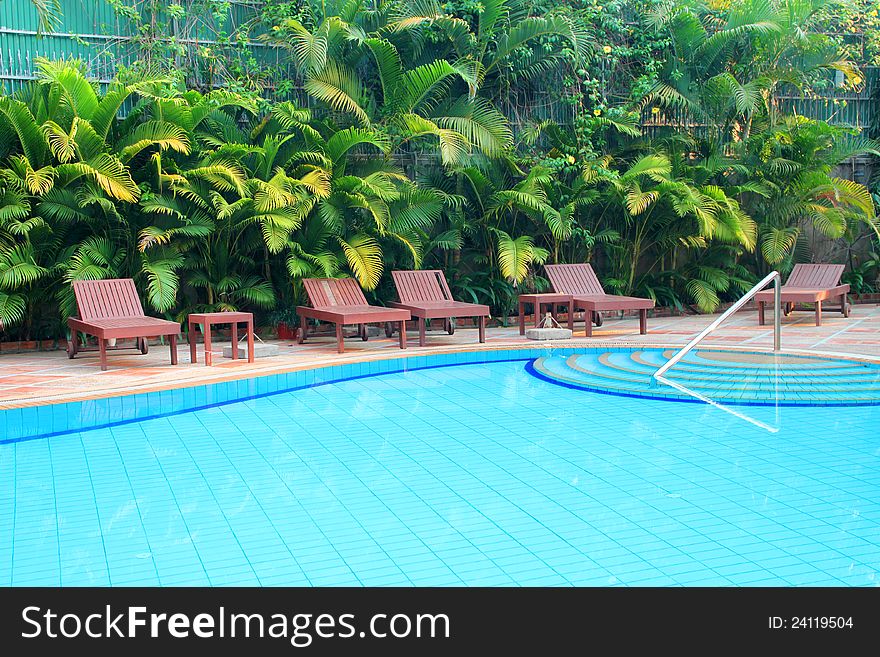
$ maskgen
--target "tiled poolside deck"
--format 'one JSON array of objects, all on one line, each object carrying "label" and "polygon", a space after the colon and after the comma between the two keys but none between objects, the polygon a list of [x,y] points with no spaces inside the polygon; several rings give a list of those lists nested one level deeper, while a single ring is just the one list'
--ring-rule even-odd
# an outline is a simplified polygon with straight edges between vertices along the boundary
[{"label": "tiled poolside deck", "polygon": [[[516,326],[489,328],[485,345],[477,344],[476,329],[459,329],[452,337],[441,331],[428,332],[428,347],[419,348],[414,330],[410,332],[409,347],[404,353],[397,348],[397,339],[386,339],[383,334],[366,342],[356,339],[346,340],[346,354],[337,354],[333,336],[316,336],[303,346],[291,341],[274,341],[279,347],[279,356],[258,359],[252,364],[222,358],[223,341],[214,341],[214,367],[205,367],[199,344],[199,364],[190,364],[187,345],[179,347],[179,365],[170,366],[167,346],[153,345],[145,356],[130,350],[110,355],[108,372],[100,372],[96,354],[88,353],[69,361],[64,351],[0,353],[0,408],[53,403],[136,392],[143,392],[368,359],[489,348],[508,348],[518,345],[536,346],[535,342],[521,338]],[[880,305],[855,305],[848,320],[833,311],[825,314],[822,327],[815,327],[812,312],[797,312],[783,319],[783,349],[787,351],[856,355],[880,360]],[[712,321],[712,315],[650,318],[648,335],[638,335],[638,317],[610,318],[588,339],[583,336],[582,324],[576,324],[575,339],[565,342],[566,346],[640,345],[671,346],[682,345]],[[733,317],[706,340],[707,345],[763,350],[772,347],[772,326],[758,326],[756,312],[746,310]]]}]

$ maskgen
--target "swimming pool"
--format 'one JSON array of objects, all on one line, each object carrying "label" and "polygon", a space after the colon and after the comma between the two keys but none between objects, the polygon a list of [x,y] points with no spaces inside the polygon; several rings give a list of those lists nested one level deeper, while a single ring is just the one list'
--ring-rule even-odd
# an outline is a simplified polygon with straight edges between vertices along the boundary
[{"label": "swimming pool", "polygon": [[444,367],[375,374],[373,366],[347,371],[356,378],[180,412],[32,439],[15,439],[0,445],[0,585],[759,585],[877,585],[880,566],[879,406],[751,406],[739,409],[774,432],[707,404],[607,394],[551,383],[529,371],[537,354],[511,351],[493,355],[503,360],[456,365],[459,355],[435,360]]}]

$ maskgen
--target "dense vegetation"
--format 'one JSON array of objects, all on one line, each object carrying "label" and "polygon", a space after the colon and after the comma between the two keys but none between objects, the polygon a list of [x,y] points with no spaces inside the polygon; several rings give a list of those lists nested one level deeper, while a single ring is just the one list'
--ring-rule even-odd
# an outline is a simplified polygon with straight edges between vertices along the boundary
[{"label": "dense vegetation", "polygon": [[[267,2],[259,29],[264,39],[283,47],[297,75],[283,88],[253,88],[240,78],[219,89],[188,89],[172,61],[121,71],[116,82],[100,88],[77,61],[41,61],[38,81],[16,96],[0,96],[0,321],[10,334],[40,338],[64,335],[64,320],[73,310],[70,281],[131,275],[138,281],[148,311],[178,319],[195,310],[249,309],[269,320],[288,319],[306,276],[354,276],[378,303],[393,297],[386,272],[393,268],[443,267],[459,297],[490,303],[498,315],[510,312],[518,289],[544,287],[540,263],[591,260],[610,289],[709,311],[739,294],[770,268],[787,270],[796,259],[809,259],[802,236],[806,225],[833,239],[878,232],[870,189],[835,175],[835,166],[855,155],[878,155],[878,145],[853,130],[786,113],[777,101],[778,93],[820,94],[832,84],[859,90],[865,81],[849,44],[824,29],[842,16],[828,0],[745,0],[741,2],[582,0],[544,5],[541,0],[326,2]],[[869,259],[849,275],[867,290],[877,276],[877,259]],[[528,111],[546,96],[566,110],[564,119]]]}]

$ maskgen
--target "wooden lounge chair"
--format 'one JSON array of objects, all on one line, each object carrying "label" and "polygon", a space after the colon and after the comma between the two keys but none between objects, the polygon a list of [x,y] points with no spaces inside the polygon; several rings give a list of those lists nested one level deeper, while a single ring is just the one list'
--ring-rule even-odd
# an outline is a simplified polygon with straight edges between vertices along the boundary
[{"label": "wooden lounge chair", "polygon": [[406,310],[369,305],[357,281],[350,278],[340,279],[323,278],[319,279],[302,279],[311,307],[298,306],[296,310],[300,318],[300,329],[297,340],[301,344],[307,338],[308,330],[307,318],[335,323],[338,352],[344,353],[343,334],[343,325],[359,325],[359,333],[363,341],[367,340],[366,325],[372,323],[400,322],[400,349],[406,349],[406,337],[405,322],[411,318],[410,312]]},{"label": "wooden lounge chair", "polygon": [[606,294],[590,264],[582,264],[565,264],[545,265],[545,269],[554,291],[558,293],[570,295],[573,299],[568,312],[572,313],[578,310],[584,310],[592,314],[585,317],[586,337],[592,336],[592,318],[596,321],[597,325],[601,325],[601,311],[638,310],[640,319],[640,334],[647,334],[647,310],[654,307],[654,301],[650,299]]},{"label": "wooden lounge chair", "polygon": [[[849,285],[839,283],[845,267],[841,264],[796,264],[785,283],[781,288],[781,301],[785,306],[785,314],[789,315],[798,303],[815,303],[815,326],[821,326],[822,301],[829,299],[839,300],[840,310],[844,317],[849,317],[849,309],[846,296],[850,289]],[[759,292],[755,296],[758,306],[759,325],[765,325],[765,304],[774,302],[774,291],[770,289]]]},{"label": "wooden lounge chair", "polygon": [[479,343],[485,343],[485,322],[491,311],[487,305],[461,302],[454,300],[443,272],[439,270],[420,270],[418,271],[393,271],[392,275],[400,301],[389,303],[390,306],[407,310],[418,319],[419,346],[425,346],[425,335],[426,319],[445,319],[445,329],[450,335],[454,333],[453,317],[478,317]]},{"label": "wooden lounge chair", "polygon": [[169,336],[170,342],[171,365],[177,365],[177,354],[176,341],[181,328],[178,323],[145,315],[133,279],[109,279],[92,281],[74,281],[73,286],[79,315],[68,319],[71,335],[67,350],[69,358],[74,358],[78,352],[85,351],[78,344],[77,332],[95,336],[98,340],[101,370],[107,370],[107,339],[137,338],[136,347],[144,354],[148,352],[147,337]]}]

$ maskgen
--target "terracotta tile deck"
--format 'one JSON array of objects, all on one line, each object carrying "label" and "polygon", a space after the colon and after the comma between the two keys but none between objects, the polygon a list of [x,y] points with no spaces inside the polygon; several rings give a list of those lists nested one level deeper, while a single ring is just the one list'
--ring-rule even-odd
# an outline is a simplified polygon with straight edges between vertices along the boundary
[{"label": "terracotta tile deck", "polygon": [[[153,345],[145,356],[130,352],[110,356],[108,372],[100,371],[96,352],[83,354],[69,361],[64,351],[14,353],[0,353],[0,408],[45,404],[187,386],[361,360],[491,348],[501,349],[540,344],[520,337],[516,326],[488,328],[486,345],[477,344],[477,329],[458,329],[453,336],[437,330],[428,333],[428,347],[418,348],[415,332],[411,330],[408,350],[398,350],[396,338],[386,339],[383,334],[366,342],[356,338],[346,340],[346,354],[336,354],[334,336],[317,336],[301,347],[292,341],[277,341],[280,353],[275,357],[259,359],[251,365],[246,360],[232,361],[222,357],[223,340],[214,343],[214,367],[205,367],[199,343],[199,364],[191,364],[185,340],[179,348],[179,366],[170,366],[167,346]],[[825,314],[822,327],[815,327],[812,312],[796,312],[783,320],[783,350],[792,352],[835,353],[880,360],[880,305],[856,305],[849,320],[832,311]],[[622,345],[671,346],[684,344],[714,318],[706,315],[649,319],[649,334],[639,336],[637,315],[617,319],[609,317],[590,339],[583,337],[583,324],[576,323],[575,339],[556,344],[589,347]],[[755,311],[744,310],[723,325],[705,341],[705,345],[764,350],[772,347],[772,326],[758,326]]]}]

